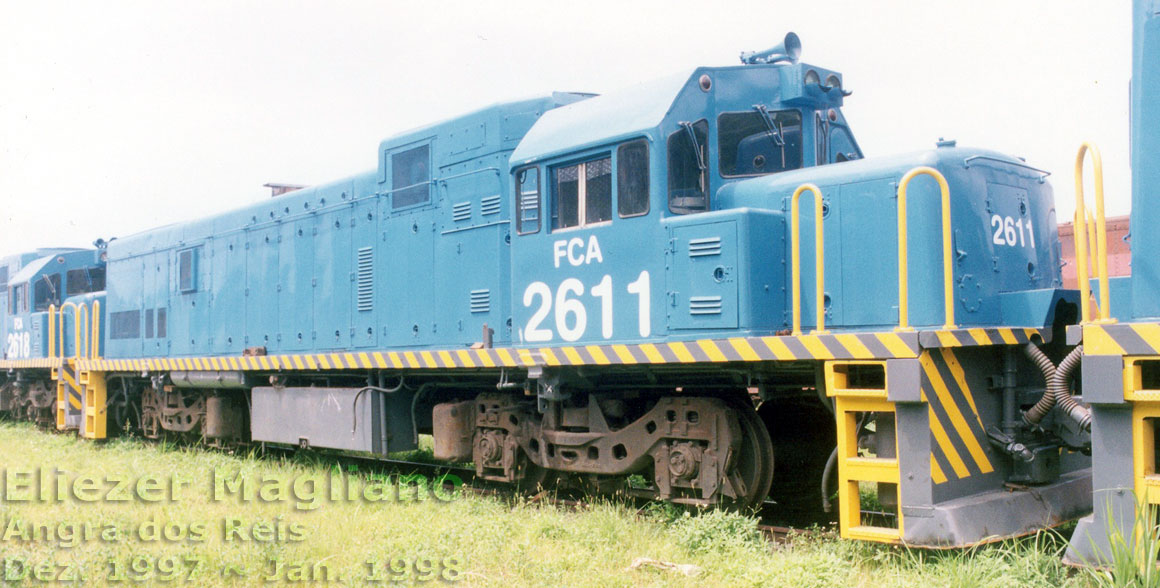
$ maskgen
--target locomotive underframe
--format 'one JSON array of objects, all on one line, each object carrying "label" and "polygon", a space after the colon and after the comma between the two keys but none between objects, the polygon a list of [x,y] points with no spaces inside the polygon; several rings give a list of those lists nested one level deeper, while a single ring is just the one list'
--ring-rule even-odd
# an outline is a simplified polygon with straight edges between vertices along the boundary
[{"label": "locomotive underframe", "polygon": [[55,385],[48,370],[29,370],[14,373],[0,380],[0,414],[6,413],[21,419],[35,422],[43,426],[49,426],[54,423],[56,402]]},{"label": "locomotive underframe", "polygon": [[[989,437],[989,430],[1006,426],[1003,408],[1007,396],[1024,408],[1040,395],[1044,386],[1034,367],[1022,360],[1013,381],[1004,365],[1019,347],[1001,344],[998,334],[975,346],[918,348],[914,357],[625,365],[505,367],[467,369],[217,370],[82,372],[78,380],[108,382],[109,431],[135,430],[147,437],[171,436],[221,446],[260,442],[387,454],[415,447],[420,434],[434,435],[437,458],[474,463],[479,477],[513,484],[527,490],[562,483],[603,491],[614,490],[687,504],[744,507],[771,500],[791,522],[840,519],[843,536],[923,546],[962,546],[1062,523],[1090,509],[1090,476],[1083,458],[1039,432],[1037,453],[1061,455],[1032,486],[1010,483],[1020,475],[1011,455]],[[303,402],[313,393],[319,402],[291,410],[273,401]],[[828,514],[823,505],[836,494],[836,509]],[[867,493],[876,497],[875,507],[864,503]],[[833,476],[823,489],[826,472]]]}]

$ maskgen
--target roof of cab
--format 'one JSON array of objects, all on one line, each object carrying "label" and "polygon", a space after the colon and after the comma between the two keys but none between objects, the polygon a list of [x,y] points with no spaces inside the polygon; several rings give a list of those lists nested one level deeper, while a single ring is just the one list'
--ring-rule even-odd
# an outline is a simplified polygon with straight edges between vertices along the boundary
[{"label": "roof of cab", "polygon": [[14,284],[18,284],[30,281],[34,276],[38,273],[50,262],[56,257],[53,255],[49,255],[37,259],[25,265],[13,276],[9,279],[9,283]]},{"label": "roof of cab", "polygon": [[518,165],[598,145],[610,143],[640,135],[660,124],[678,95],[688,82],[694,70],[687,70],[681,73],[651,81],[568,105],[545,112],[522,139],[512,156],[511,161]]}]

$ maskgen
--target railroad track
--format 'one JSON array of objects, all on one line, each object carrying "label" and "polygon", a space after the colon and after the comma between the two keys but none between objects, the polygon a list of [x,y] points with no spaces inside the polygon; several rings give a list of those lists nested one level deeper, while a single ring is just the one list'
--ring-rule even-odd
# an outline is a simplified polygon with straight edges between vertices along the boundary
[{"label": "railroad track", "polygon": [[[305,456],[299,447],[262,446],[262,457],[278,455],[294,459],[305,457],[322,464],[329,464],[345,472],[371,476],[377,475],[390,476],[420,474],[431,480],[444,480],[444,490],[460,490],[479,496],[505,497],[513,495],[513,490],[503,485],[476,479],[474,468],[461,465],[394,459],[375,458],[324,452],[311,451]],[[795,533],[805,532],[800,528],[783,524],[768,513],[774,503],[768,501],[758,513],[759,519],[758,528],[769,541],[778,543],[786,541]],[[544,491],[528,497],[528,500],[571,510],[584,510],[592,504],[583,498],[568,494],[560,495],[554,492]],[[638,517],[642,514],[646,506],[653,502],[644,498],[626,497],[637,509]],[[213,450],[202,445],[190,444],[203,450]],[[141,442],[155,442],[149,439],[138,438]]]},{"label": "railroad track", "polygon": [[[434,480],[447,475],[454,475],[463,483],[459,488],[476,496],[506,497],[511,496],[513,491],[508,487],[475,478],[475,470],[470,467],[393,459],[386,459],[330,454],[318,454],[321,461],[330,461],[343,468],[353,465],[359,473],[393,475],[420,474]],[[777,507],[769,500],[758,512],[759,521],[758,528],[769,541],[779,543],[789,540],[793,534],[806,532],[803,528],[785,524],[777,519],[770,511]],[[571,510],[584,510],[592,504],[583,498],[546,491],[528,497],[528,501],[546,504]],[[645,499],[628,497],[640,515],[651,501]],[[268,447],[267,451],[273,453],[284,453],[292,455],[299,450],[292,448]],[[450,481],[445,484],[448,489],[456,484]]]}]

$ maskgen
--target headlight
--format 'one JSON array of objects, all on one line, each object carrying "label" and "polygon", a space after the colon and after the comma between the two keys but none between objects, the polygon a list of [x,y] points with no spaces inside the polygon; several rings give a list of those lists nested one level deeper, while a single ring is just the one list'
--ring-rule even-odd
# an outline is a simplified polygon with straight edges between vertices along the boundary
[{"label": "headlight", "polygon": [[831,74],[826,78],[826,82],[827,90],[833,89],[837,89],[840,93],[842,89],[841,85],[841,81],[839,77]]}]

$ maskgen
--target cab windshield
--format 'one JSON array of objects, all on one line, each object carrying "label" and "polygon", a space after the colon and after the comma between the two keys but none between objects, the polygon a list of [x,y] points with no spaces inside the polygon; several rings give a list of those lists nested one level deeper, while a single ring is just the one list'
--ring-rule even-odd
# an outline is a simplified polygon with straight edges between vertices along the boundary
[{"label": "cab windshield", "polygon": [[802,117],[798,110],[769,111],[762,108],[756,108],[752,111],[723,113],[718,117],[718,140],[719,168],[722,176],[730,177],[760,175],[802,168]]}]

